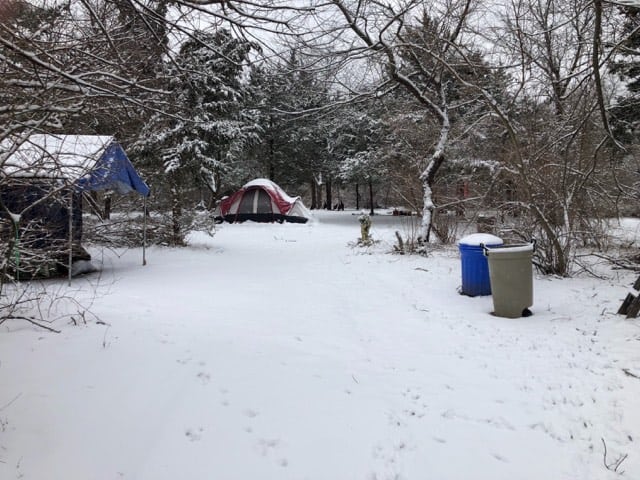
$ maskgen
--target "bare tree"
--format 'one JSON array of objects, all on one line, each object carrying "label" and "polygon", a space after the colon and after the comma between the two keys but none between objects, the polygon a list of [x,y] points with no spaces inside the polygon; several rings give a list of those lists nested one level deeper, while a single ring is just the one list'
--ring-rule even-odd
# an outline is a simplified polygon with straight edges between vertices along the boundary
[{"label": "bare tree", "polygon": [[456,77],[450,73],[463,67],[473,70],[474,66],[460,52],[471,52],[470,37],[466,36],[468,20],[472,13],[472,0],[465,0],[436,3],[427,13],[420,2],[415,1],[386,4],[374,1],[353,2],[342,0],[313,3],[313,12],[299,12],[302,19],[298,24],[291,22],[299,42],[307,47],[306,53],[310,59],[315,59],[317,68],[325,68],[327,64],[340,66],[336,89],[348,92],[357,98],[364,95],[377,96],[399,89],[405,92],[427,113],[428,122],[437,127],[437,135],[432,139],[430,152],[419,161],[420,181],[423,189],[422,202],[422,239],[428,241],[431,231],[432,214],[435,208],[432,187],[441,165],[446,161],[452,127],[461,116],[462,104],[469,104],[473,99],[461,99]]},{"label": "bare tree", "polygon": [[564,275],[568,274],[577,246],[599,242],[602,220],[613,213],[615,186],[610,168],[617,154],[607,125],[600,122],[601,85],[597,82],[602,64],[593,65],[594,50],[601,47],[594,39],[598,18],[591,2],[584,0],[565,2],[547,0],[539,2],[514,1],[504,7],[498,35],[494,40],[499,58],[508,59],[513,80],[510,104],[499,105],[487,95],[487,99],[505,127],[502,176],[517,188],[515,197],[506,199],[505,207],[525,215],[516,219],[516,234],[525,238],[536,236],[539,240],[538,262],[544,272]]}]

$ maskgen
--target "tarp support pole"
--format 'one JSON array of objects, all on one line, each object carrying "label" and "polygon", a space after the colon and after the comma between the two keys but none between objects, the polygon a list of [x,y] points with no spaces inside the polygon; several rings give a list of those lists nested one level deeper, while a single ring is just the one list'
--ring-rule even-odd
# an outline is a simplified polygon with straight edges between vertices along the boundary
[{"label": "tarp support pole", "polygon": [[143,256],[142,265],[144,266],[147,264],[146,259],[146,254],[147,232],[147,199],[146,195],[143,199]]},{"label": "tarp support pole", "polygon": [[74,196],[73,194],[73,190],[71,187],[70,191],[69,214],[69,242],[68,246],[69,250],[68,255],[68,285],[71,286],[72,272],[72,268],[73,254],[72,250],[73,244],[73,200]]},{"label": "tarp support pole", "polygon": [[14,222],[15,234],[15,239],[14,250],[16,266],[16,278],[19,283],[20,280],[20,246],[19,244],[20,240],[19,231],[19,224],[16,222]]}]

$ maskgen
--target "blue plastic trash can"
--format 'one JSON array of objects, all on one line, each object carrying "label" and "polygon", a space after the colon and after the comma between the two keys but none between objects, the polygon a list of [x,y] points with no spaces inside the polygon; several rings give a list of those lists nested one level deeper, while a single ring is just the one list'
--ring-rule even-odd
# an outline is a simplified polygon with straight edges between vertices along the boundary
[{"label": "blue plastic trash can", "polygon": [[462,286],[461,293],[470,296],[474,296],[491,295],[491,288],[488,263],[483,251],[483,246],[490,247],[496,247],[503,244],[502,239],[491,234],[476,233],[467,236],[459,240],[458,244],[461,257]]}]

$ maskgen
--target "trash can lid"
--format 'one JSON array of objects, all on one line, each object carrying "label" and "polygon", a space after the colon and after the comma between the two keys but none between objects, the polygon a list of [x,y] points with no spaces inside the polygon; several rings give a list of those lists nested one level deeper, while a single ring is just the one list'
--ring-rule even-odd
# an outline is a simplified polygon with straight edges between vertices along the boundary
[{"label": "trash can lid", "polygon": [[495,246],[498,248],[491,248],[491,246],[488,246],[488,254],[505,254],[525,252],[534,252],[534,243],[528,243],[526,244],[519,244],[511,245]]},{"label": "trash can lid", "polygon": [[496,236],[490,234],[482,233],[474,233],[466,236],[458,241],[459,246],[460,245],[476,246],[485,245],[489,246],[492,245],[494,246],[503,244],[503,240]]}]

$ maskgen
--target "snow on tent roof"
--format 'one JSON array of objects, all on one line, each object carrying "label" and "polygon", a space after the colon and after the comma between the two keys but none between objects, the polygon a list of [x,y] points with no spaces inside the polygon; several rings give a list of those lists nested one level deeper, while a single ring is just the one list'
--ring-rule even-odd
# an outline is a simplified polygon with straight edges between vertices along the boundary
[{"label": "snow on tent roof", "polygon": [[271,180],[262,178],[258,178],[251,181],[245,184],[242,188],[247,189],[254,187],[264,187],[271,190],[276,191],[279,196],[289,204],[294,203],[299,197],[292,197],[287,194],[281,187]]},{"label": "snow on tent roof", "polygon": [[123,149],[112,136],[84,135],[57,135],[33,134],[17,146],[15,141],[6,140],[1,143],[1,150],[8,152],[14,150],[2,164],[2,173],[8,177],[51,178],[65,179],[75,183],[79,190],[92,190],[113,189],[122,194],[135,191],[147,197],[151,191],[138,175]]}]

